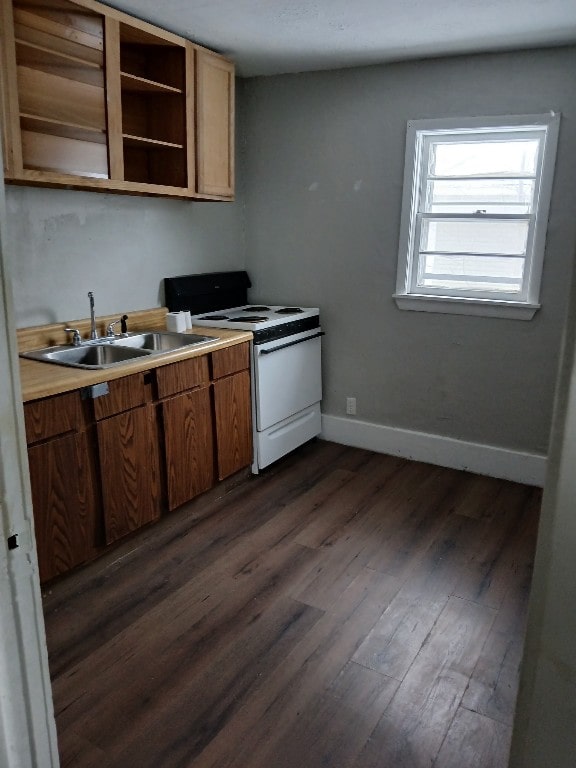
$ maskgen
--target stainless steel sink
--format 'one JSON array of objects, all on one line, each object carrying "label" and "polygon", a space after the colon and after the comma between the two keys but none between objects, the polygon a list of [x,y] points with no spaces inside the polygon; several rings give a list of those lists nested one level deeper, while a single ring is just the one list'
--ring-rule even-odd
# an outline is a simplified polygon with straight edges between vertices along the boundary
[{"label": "stainless steel sink", "polygon": [[21,353],[21,357],[73,367],[87,369],[102,369],[143,357],[160,355],[175,350],[212,341],[215,338],[193,334],[184,334],[169,332],[146,332],[130,334],[124,337],[85,342],[79,346],[57,346]]},{"label": "stainless steel sink", "polygon": [[204,343],[214,341],[214,337],[203,336],[196,334],[185,334],[173,332],[147,332],[143,333],[134,333],[120,339],[115,343],[124,347],[134,348],[156,352],[166,352],[185,347]]},{"label": "stainless steel sink", "polygon": [[124,347],[111,343],[103,343],[99,344],[88,344],[81,346],[58,346],[22,353],[21,356],[41,361],[88,369],[100,369],[127,362],[134,359],[147,356],[149,353],[143,350]]}]

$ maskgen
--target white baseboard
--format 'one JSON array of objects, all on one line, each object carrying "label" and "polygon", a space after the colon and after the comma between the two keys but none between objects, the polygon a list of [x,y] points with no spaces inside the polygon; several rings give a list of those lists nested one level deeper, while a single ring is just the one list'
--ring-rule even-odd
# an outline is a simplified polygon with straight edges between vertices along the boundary
[{"label": "white baseboard", "polygon": [[482,444],[463,441],[439,435],[406,430],[342,417],[323,415],[321,439],[378,452],[456,469],[466,470],[476,473],[541,487],[544,486],[547,459],[545,455],[518,451]]}]

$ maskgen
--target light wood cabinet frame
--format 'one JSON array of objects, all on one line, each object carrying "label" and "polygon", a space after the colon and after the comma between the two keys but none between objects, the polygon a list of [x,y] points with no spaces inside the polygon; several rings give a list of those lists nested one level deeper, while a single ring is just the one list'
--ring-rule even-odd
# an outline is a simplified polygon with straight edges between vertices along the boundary
[{"label": "light wood cabinet frame", "polygon": [[[44,1],[24,9],[18,8],[19,0],[0,0],[0,100],[6,182],[11,183],[209,200],[232,200],[234,195],[234,65],[226,59],[183,38],[92,0],[53,0],[58,11],[79,9],[66,34],[52,35],[60,41],[55,52],[40,43],[62,24],[40,9]],[[176,85],[122,71],[122,46],[146,48],[182,52],[183,82]],[[51,64],[37,64],[39,58],[63,60],[75,75],[69,80],[68,99],[56,85],[46,88],[43,83],[61,82],[50,73]],[[90,32],[81,29],[85,17],[101,24],[100,60],[91,55]],[[33,41],[16,43],[14,6],[20,19],[31,19]],[[129,131],[149,103],[150,136]],[[19,76],[18,66],[27,45],[31,52],[25,56],[33,68]],[[26,114],[22,104],[41,102],[40,116]],[[74,120],[76,105],[86,102],[79,119]],[[95,86],[103,87],[102,107],[92,99],[100,99]],[[151,123],[163,119],[167,130],[159,130]],[[165,93],[167,109],[157,109]],[[58,101],[50,108],[53,91]],[[86,53],[75,54],[84,43]],[[174,134],[174,123],[183,125]]]},{"label": "light wood cabinet frame", "polygon": [[15,38],[13,32],[14,26],[12,0],[0,0],[0,91],[2,114],[3,153],[6,177],[20,177],[23,172],[21,134],[19,116],[20,111],[17,86]]},{"label": "light wood cabinet frame", "polygon": [[109,16],[105,20],[105,56],[108,148],[110,178],[119,181],[124,180],[124,163],[122,147],[122,119],[121,94],[119,21]]}]

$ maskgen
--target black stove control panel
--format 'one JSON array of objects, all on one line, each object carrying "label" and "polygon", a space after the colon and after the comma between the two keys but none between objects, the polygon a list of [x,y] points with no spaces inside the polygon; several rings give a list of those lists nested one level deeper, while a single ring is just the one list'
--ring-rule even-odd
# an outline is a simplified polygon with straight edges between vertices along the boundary
[{"label": "black stove control panel", "polygon": [[291,321],[266,328],[253,330],[253,343],[256,345],[293,335],[305,331],[314,329],[320,327],[320,319],[318,315],[307,318]]}]

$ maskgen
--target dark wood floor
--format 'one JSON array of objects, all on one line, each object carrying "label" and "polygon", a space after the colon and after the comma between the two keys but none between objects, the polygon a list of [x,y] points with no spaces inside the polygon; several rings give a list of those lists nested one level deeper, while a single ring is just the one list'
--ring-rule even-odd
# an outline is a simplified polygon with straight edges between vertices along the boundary
[{"label": "dark wood floor", "polygon": [[315,441],[262,474],[227,491],[214,490],[133,538],[105,557],[44,591],[45,615],[62,765],[68,768],[505,768],[507,761],[540,501],[538,489]]}]

